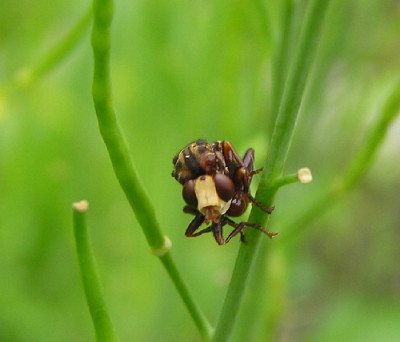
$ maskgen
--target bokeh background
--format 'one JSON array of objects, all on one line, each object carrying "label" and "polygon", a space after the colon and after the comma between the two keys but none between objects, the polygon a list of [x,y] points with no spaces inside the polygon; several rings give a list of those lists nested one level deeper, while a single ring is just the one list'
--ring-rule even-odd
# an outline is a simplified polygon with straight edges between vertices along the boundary
[{"label": "bokeh background", "polygon": [[[108,307],[121,341],[199,341],[199,335],[160,263],[150,253],[143,235],[117,182],[98,130],[91,97],[92,58],[88,28],[66,56],[31,81],[26,76],[79,20],[90,5],[63,1],[2,1],[0,5],[0,237],[0,341],[93,341],[94,335],[78,272],[72,229],[71,203],[85,198],[91,203],[87,218]],[[241,315],[237,325],[233,340],[279,341],[395,341],[400,339],[400,167],[400,121],[393,123],[373,163],[360,179],[356,188],[333,201],[325,210],[313,212],[306,220],[296,221],[350,164],[362,144],[366,133],[400,74],[400,4],[394,0],[332,1],[306,93],[286,169],[289,174],[306,165],[313,171],[314,181],[308,185],[291,185],[279,192],[270,228],[281,233],[272,241],[265,239],[263,257],[257,261],[265,272],[251,275],[259,282],[252,283],[250,294],[257,293],[257,321],[248,321]],[[163,230],[173,241],[173,255],[196,299],[212,322],[218,317],[239,245],[238,239],[220,248],[210,235],[188,240],[183,233],[191,218],[182,213],[181,187],[171,176],[173,156],[187,143],[198,138],[230,140],[241,155],[250,145],[256,149],[256,167],[263,166],[274,116],[271,98],[274,88],[274,60],[285,15],[281,1],[117,1],[113,26],[112,67],[114,103],[137,169],[155,208]],[[307,1],[296,1],[294,28],[300,24]],[[296,230],[289,249],[282,241]],[[250,295],[244,305],[253,303]]]}]

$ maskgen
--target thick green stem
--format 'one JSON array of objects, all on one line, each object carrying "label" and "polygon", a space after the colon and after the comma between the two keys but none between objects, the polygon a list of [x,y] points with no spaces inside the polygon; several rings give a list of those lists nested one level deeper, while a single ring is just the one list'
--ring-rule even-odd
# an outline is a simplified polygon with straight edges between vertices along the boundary
[{"label": "thick green stem", "polygon": [[119,340],[115,332],[109,315],[107,311],[101,288],[94,255],[85,222],[85,215],[87,208],[87,202],[83,201],[74,204],[73,211],[74,232],[77,254],[80,271],[87,302],[92,319],[95,331],[96,341],[101,342],[117,342]]},{"label": "thick green stem", "polygon": [[94,17],[94,22],[92,34],[92,44],[94,55],[94,75],[92,92],[100,131],[106,146],[117,178],[144,233],[153,253],[160,258],[176,288],[204,339],[207,340],[211,332],[210,325],[190,294],[173,261],[169,252],[171,245],[168,239],[162,233],[149,197],[146,193],[129,154],[127,145],[117,121],[112,102],[111,82],[109,61],[110,57],[110,28],[113,15],[113,0],[95,0],[93,9]]},{"label": "thick green stem", "polygon": [[279,108],[278,116],[275,124],[268,156],[258,191],[258,195],[262,198],[265,194],[269,192],[271,184],[282,174],[284,166],[289,149],[300,105],[306,82],[316,50],[317,43],[319,39],[321,27],[330,0],[325,0],[317,1],[313,0],[309,5],[304,24],[294,58],[287,79]]},{"label": "thick green stem", "polygon": [[[274,129],[263,175],[256,197],[266,205],[272,206],[277,189],[274,185],[276,181],[282,174],[297,118],[300,105],[306,82],[316,50],[324,18],[329,4],[329,0],[312,0],[308,8],[296,53],[289,73]],[[248,276],[259,247],[261,237],[266,238],[257,231],[249,229],[246,235],[248,243],[240,247],[230,284],[214,336],[214,341],[225,341],[229,340],[244,295],[248,280]],[[249,220],[263,226],[268,217],[256,207],[251,212]]]}]

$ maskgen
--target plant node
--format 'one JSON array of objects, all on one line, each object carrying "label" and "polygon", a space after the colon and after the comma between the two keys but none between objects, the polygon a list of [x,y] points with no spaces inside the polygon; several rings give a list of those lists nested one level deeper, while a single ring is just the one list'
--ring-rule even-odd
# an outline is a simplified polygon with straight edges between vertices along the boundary
[{"label": "plant node", "polygon": [[159,257],[163,256],[170,250],[172,246],[172,242],[169,238],[168,236],[164,235],[163,238],[164,238],[164,242],[162,246],[159,248],[151,248],[151,253]]}]

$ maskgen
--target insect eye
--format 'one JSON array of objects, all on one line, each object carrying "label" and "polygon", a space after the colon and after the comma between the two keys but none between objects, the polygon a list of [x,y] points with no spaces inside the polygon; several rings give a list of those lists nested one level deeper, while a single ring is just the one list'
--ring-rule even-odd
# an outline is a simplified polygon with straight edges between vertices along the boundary
[{"label": "insect eye", "polygon": [[237,193],[234,198],[233,198],[230,206],[228,212],[227,210],[227,215],[235,217],[241,216],[245,211],[247,208],[249,202],[245,195],[241,193]]},{"label": "insect eye", "polygon": [[229,177],[222,174],[216,174],[214,177],[214,181],[216,189],[217,192],[221,199],[225,201],[229,201],[233,197],[234,193],[234,184],[232,180]]},{"label": "insect eye", "polygon": [[194,183],[195,184],[193,180],[189,180],[183,185],[182,194],[183,198],[187,204],[193,207],[197,207],[198,202],[197,199],[194,187]]}]

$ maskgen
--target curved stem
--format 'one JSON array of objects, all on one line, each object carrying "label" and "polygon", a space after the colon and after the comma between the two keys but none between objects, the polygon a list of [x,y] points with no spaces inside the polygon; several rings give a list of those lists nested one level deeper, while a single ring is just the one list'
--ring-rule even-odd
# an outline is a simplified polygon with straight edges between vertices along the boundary
[{"label": "curved stem", "polygon": [[[315,54],[325,15],[329,4],[329,0],[312,0],[308,7],[303,28],[292,66],[289,72],[278,115],[275,125],[264,171],[263,176],[256,195],[257,199],[271,208],[277,190],[274,186],[274,182],[281,176],[291,142],[306,81],[311,68],[311,63]],[[214,341],[227,341],[230,337],[245,291],[248,281],[248,276],[259,247],[261,235],[258,231],[248,231],[246,237],[249,244],[240,247],[233,273],[224,304],[215,330]],[[265,213],[254,207],[250,215],[249,221],[262,225],[266,222],[267,218]]]},{"label": "curved stem", "polygon": [[90,7],[82,16],[74,26],[40,59],[35,63],[33,65],[21,68],[15,75],[11,81],[0,88],[0,94],[3,93],[7,94],[19,88],[28,87],[41,77],[52,70],[56,66],[70,53],[84,35],[91,22],[92,16],[92,8]]},{"label": "curved stem", "polygon": [[[372,163],[383,142],[387,132],[391,124],[400,114],[400,80],[388,96],[379,114],[368,130],[364,141],[348,168],[343,174],[339,180],[335,180],[333,184],[317,197],[300,215],[285,222],[282,227],[285,232],[292,227],[290,234],[285,234],[281,241],[282,245],[287,248],[294,242],[298,241],[299,235],[307,234],[312,226],[311,223],[326,210],[336,203],[339,198],[358,184]],[[298,229],[301,225],[302,229]]]},{"label": "curved stem", "polygon": [[87,208],[87,202],[83,201],[73,204],[73,212],[74,232],[78,261],[80,268],[80,273],[82,280],[87,302],[92,319],[95,331],[96,341],[101,342],[116,342],[119,340],[114,330],[110,317],[106,308],[105,301],[102,294],[100,282],[97,270],[95,259],[85,221],[85,215]]},{"label": "curved stem", "polygon": [[211,330],[210,325],[190,294],[171,257],[169,250],[171,246],[168,239],[162,233],[149,197],[145,191],[141,181],[130,157],[127,144],[119,127],[112,102],[111,81],[109,61],[110,57],[110,28],[113,15],[113,0],[95,0],[93,9],[94,13],[94,21],[92,33],[92,44],[94,56],[94,75],[92,92],[99,128],[109,154],[115,174],[123,190],[153,252],[160,260],[166,269],[178,292],[185,304],[203,338],[207,340]]},{"label": "curved stem", "polygon": [[108,151],[114,171],[123,190],[135,214],[137,219],[142,227],[149,245],[155,249],[161,248],[164,244],[164,238],[155,217],[155,213],[148,196],[145,192],[141,182],[130,158],[127,144],[117,121],[112,102],[111,82],[109,61],[110,55],[110,27],[113,14],[113,2],[110,0],[94,0],[94,21],[92,33],[92,44],[94,56],[94,76],[92,89],[92,93],[100,131]]},{"label": "curved stem", "polygon": [[364,142],[361,146],[350,166],[343,178],[343,187],[346,189],[352,188],[359,180],[365,172],[365,169],[368,168],[379,149],[379,147],[383,141],[386,135],[386,133],[390,125],[399,114],[400,106],[400,81],[399,81],[388,96],[381,110],[380,114],[372,124],[371,128],[368,132]]}]

